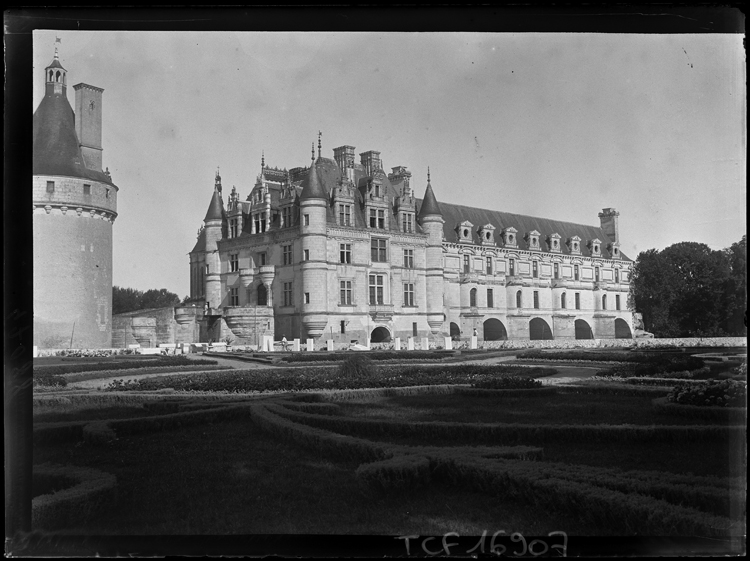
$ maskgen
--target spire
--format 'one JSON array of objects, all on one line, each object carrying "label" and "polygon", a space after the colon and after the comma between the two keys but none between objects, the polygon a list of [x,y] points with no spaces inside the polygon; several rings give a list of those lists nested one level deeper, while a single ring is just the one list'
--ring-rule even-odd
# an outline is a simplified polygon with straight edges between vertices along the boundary
[{"label": "spire", "polygon": [[311,161],[314,162],[315,160],[314,142],[312,143],[311,154]]},{"label": "spire", "polygon": [[[315,199],[322,199],[327,200],[328,196],[320,181],[315,161],[313,161],[309,171],[307,182],[300,195],[300,200]],[[314,142],[313,145],[313,152],[312,156],[314,160]]]},{"label": "spire", "polygon": [[221,194],[221,179],[218,168],[215,177],[215,186],[211,201],[203,222],[207,222],[211,220],[222,220],[223,216],[223,202]]},{"label": "spire", "polygon": [[318,158],[322,157],[321,156],[321,139],[322,133],[320,130],[318,133]]},{"label": "spire", "polygon": [[264,153],[263,149],[262,152],[262,158],[261,165],[262,171],[265,168]]},{"label": "spire", "polygon": [[432,188],[430,181],[430,173],[428,167],[428,178],[426,190],[419,213],[418,219],[428,215],[435,215],[442,216],[441,212]]}]

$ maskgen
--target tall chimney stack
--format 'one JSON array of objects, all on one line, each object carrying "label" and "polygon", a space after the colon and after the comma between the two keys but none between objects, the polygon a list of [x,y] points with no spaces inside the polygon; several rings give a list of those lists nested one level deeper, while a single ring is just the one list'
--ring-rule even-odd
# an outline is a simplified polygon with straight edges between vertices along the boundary
[{"label": "tall chimney stack", "polygon": [[103,89],[83,83],[80,83],[74,86],[75,94],[75,127],[86,167],[93,170],[102,171],[102,97]]}]

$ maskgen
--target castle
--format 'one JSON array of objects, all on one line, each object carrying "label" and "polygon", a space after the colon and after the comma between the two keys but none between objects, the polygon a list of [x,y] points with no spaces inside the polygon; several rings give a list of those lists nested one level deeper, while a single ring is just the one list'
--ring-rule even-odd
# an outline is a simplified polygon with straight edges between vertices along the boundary
[{"label": "castle", "polygon": [[475,333],[481,342],[509,339],[583,339],[632,338],[632,314],[627,304],[632,261],[620,252],[617,211],[608,207],[599,214],[600,226],[591,226],[438,202],[428,174],[423,199],[416,199],[410,170],[399,165],[386,175],[378,151],[363,152],[356,163],[354,146],[335,147],[332,159],[322,157],[319,136],[317,158],[313,144],[310,166],[285,169],[267,167],[263,157],[257,181],[245,201],[233,186],[225,204],[221,179],[217,170],[211,201],[190,258],[190,295],[194,308],[176,308],[177,322],[198,321],[201,341],[216,341],[230,334],[237,344],[257,344],[263,336],[332,340],[338,345],[386,342],[396,338],[467,338]]},{"label": "castle", "polygon": [[102,88],[82,83],[75,85],[75,113],[67,98],[67,71],[60,63],[57,48],[53,60],[45,69],[45,95],[33,116],[33,263],[34,345],[40,348],[106,348],[112,346],[112,233],[116,212],[118,187],[113,183],[108,170],[102,172]]}]

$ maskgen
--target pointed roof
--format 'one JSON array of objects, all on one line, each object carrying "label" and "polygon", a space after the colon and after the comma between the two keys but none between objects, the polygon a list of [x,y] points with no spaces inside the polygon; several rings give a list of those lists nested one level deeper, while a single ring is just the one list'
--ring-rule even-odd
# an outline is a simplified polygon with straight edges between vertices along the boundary
[{"label": "pointed roof", "polygon": [[428,177],[428,182],[424,198],[419,211],[418,218],[421,218],[428,215],[437,215],[442,216],[442,213],[436,199]]},{"label": "pointed roof", "polygon": [[[312,165],[308,174],[308,179],[300,195],[300,201],[312,199],[322,199],[327,200],[328,195],[320,180],[319,173],[319,168],[328,168],[325,164],[331,161],[323,161],[327,159],[319,157]],[[327,171],[327,169],[323,169],[323,171]]]},{"label": "pointed roof", "polygon": [[220,193],[216,188],[213,193],[211,201],[206,215],[204,219],[204,223],[210,220],[222,220],[224,211],[223,206],[223,201]]},{"label": "pointed roof", "polygon": [[111,178],[102,171],[90,169],[86,167],[81,153],[80,146],[75,130],[75,117],[66,95],[60,94],[48,93],[42,100],[33,117],[33,151],[32,170],[34,175],[57,175],[88,179],[108,184],[113,185]]}]

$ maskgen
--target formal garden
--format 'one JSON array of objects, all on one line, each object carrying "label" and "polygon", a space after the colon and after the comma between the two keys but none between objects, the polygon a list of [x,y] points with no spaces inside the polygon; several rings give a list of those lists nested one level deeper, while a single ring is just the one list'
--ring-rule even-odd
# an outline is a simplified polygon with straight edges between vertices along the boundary
[{"label": "formal garden", "polygon": [[[213,357],[158,356],[56,357],[34,360],[34,528],[70,535],[272,534],[480,535],[483,531],[543,535],[559,530],[571,536],[697,536],[727,539],[744,535],[746,464],[746,358],[741,350],[709,358],[683,352],[587,351],[524,351],[498,354],[427,352],[419,360],[399,361],[395,353],[316,353],[315,361],[294,359],[250,367]],[[566,372],[585,371],[591,375],[573,379]]]}]

